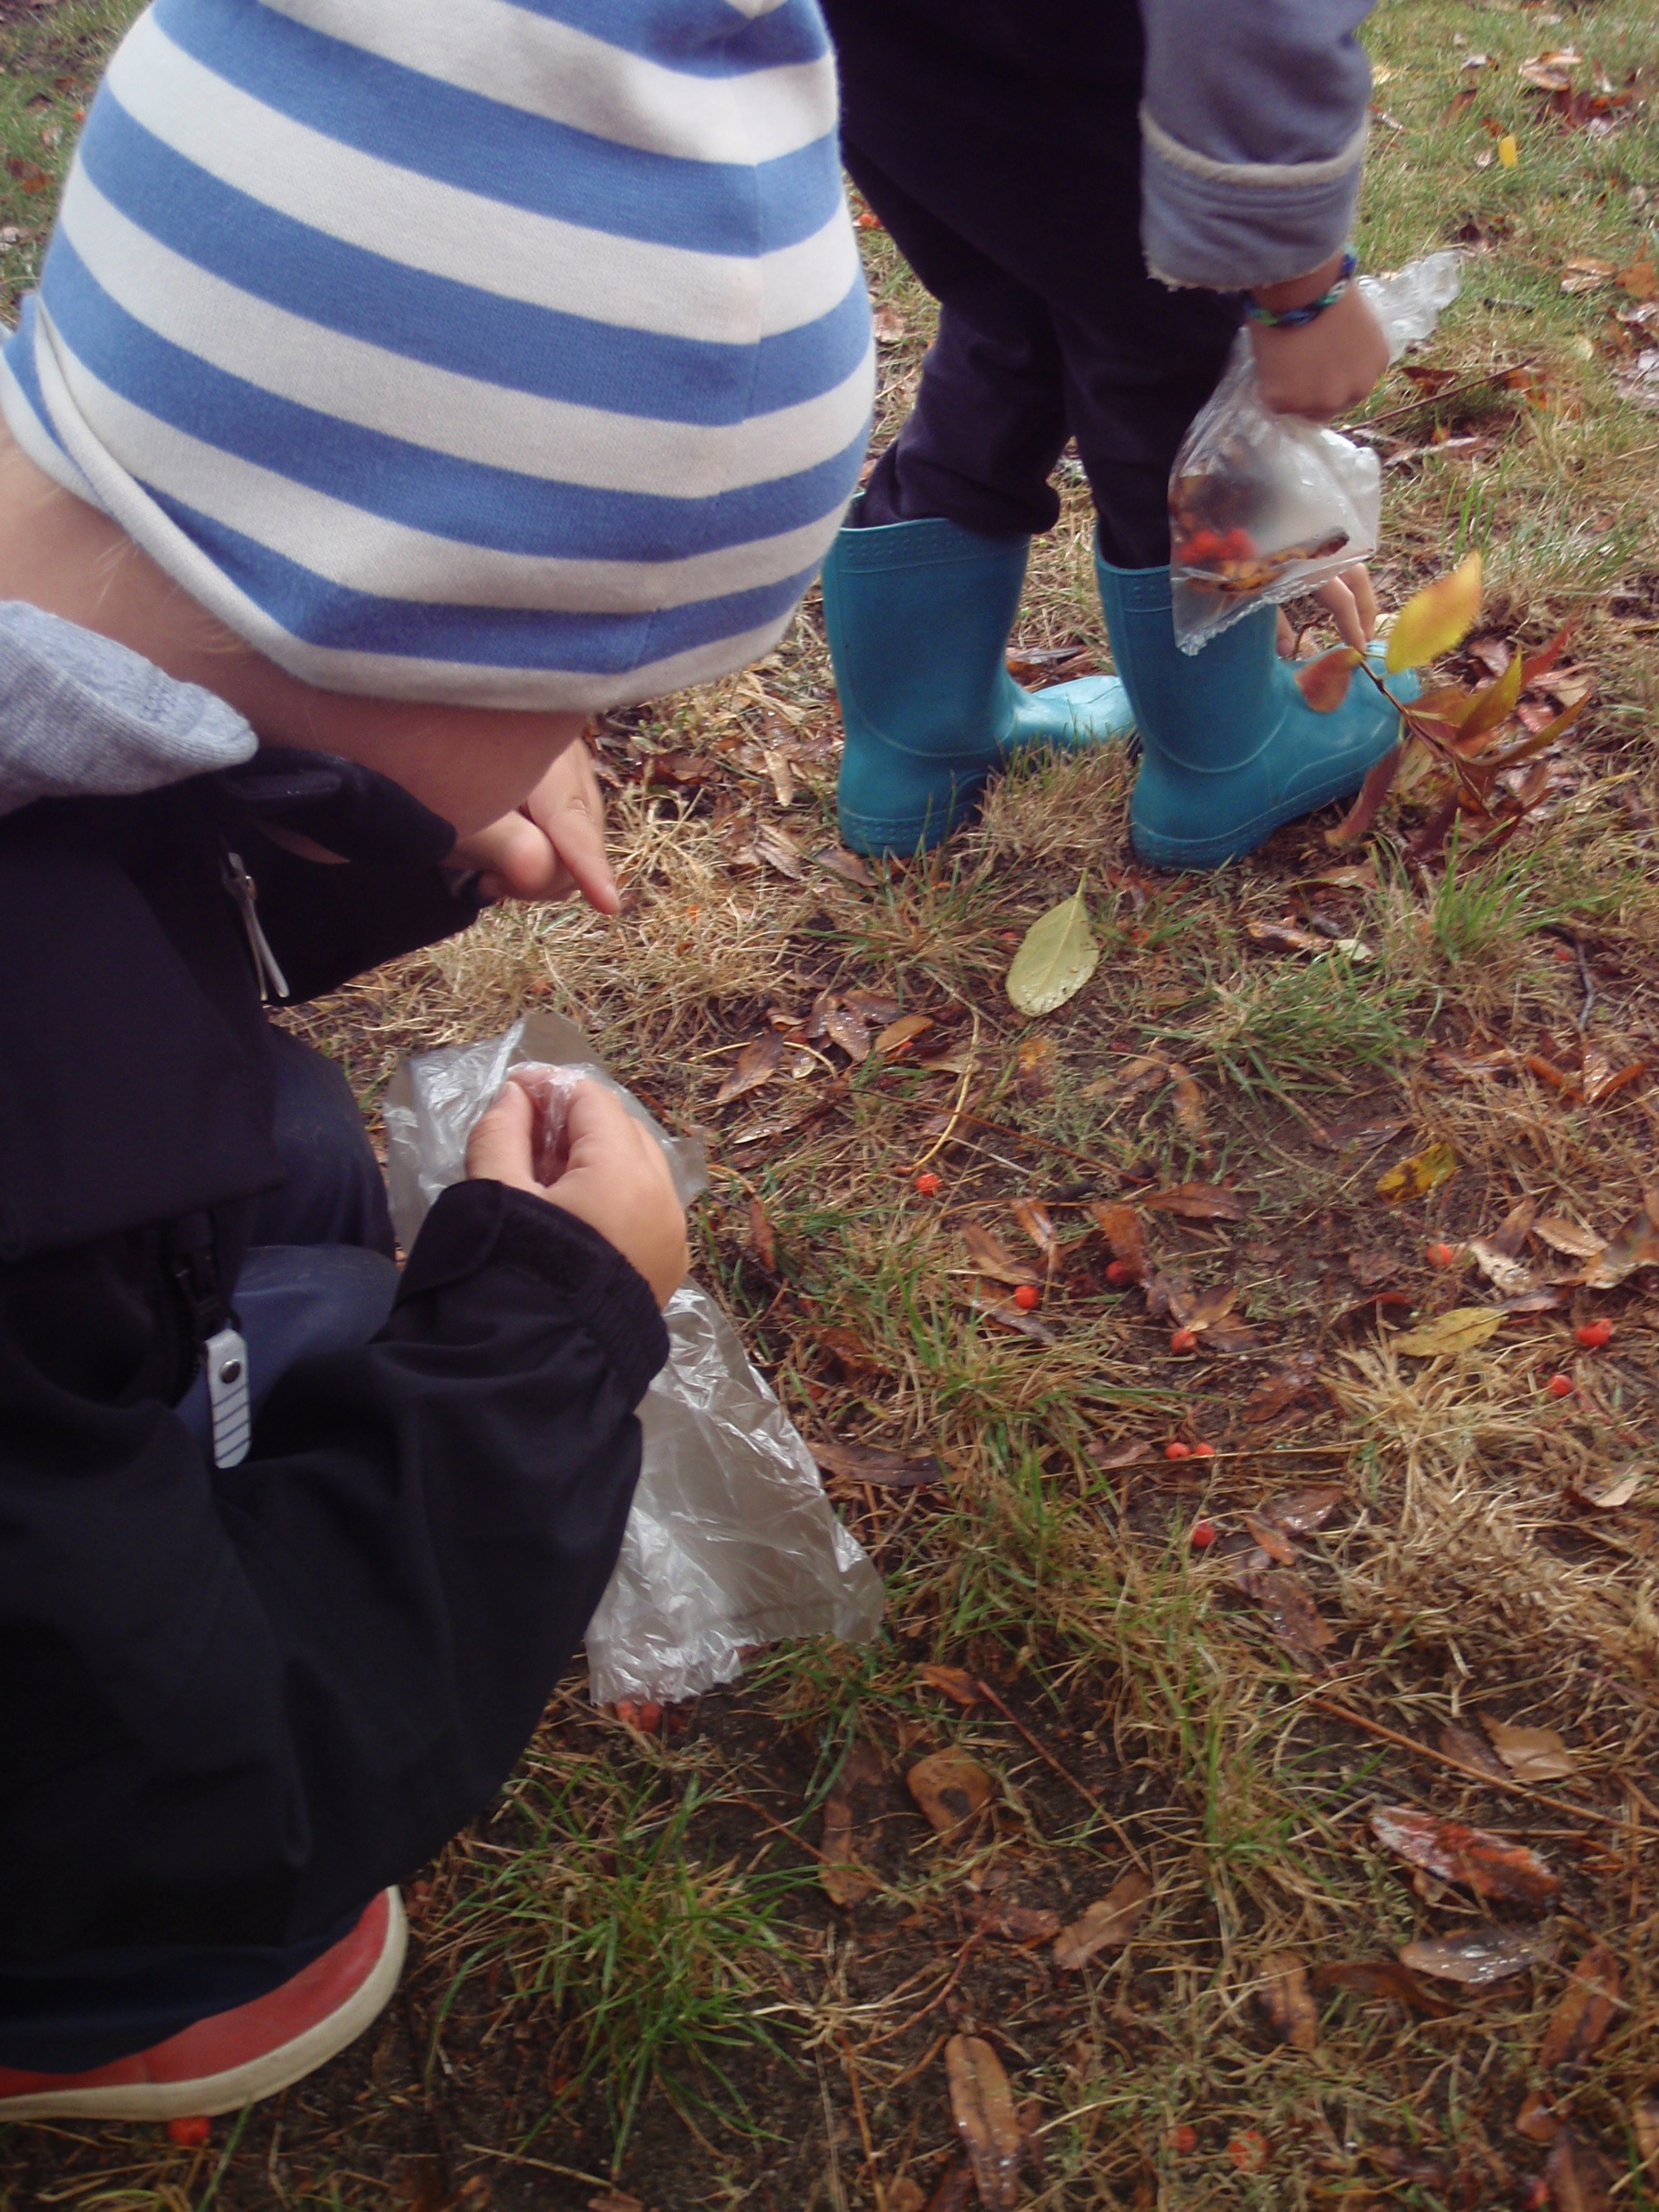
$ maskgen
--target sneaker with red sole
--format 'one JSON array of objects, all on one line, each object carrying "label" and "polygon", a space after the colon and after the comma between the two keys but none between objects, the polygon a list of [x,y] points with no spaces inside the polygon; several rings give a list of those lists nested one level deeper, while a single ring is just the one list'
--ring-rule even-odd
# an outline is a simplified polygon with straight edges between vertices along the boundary
[{"label": "sneaker with red sole", "polygon": [[84,2073],[53,2074],[0,2067],[0,2121],[69,2118],[144,2121],[218,2115],[273,2094],[308,2075],[350,2044],[383,2011],[398,1983],[406,1945],[406,1926],[398,1891],[388,1888],[369,1905],[350,1933],[278,1988],[244,2005],[206,2018],[149,2049]]}]

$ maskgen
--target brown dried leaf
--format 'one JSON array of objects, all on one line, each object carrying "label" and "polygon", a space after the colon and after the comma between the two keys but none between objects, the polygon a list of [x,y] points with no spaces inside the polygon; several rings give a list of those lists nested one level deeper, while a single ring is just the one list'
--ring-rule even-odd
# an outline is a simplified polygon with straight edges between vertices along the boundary
[{"label": "brown dried leaf", "polygon": [[1138,1440],[1126,1446],[1109,1448],[1103,1440],[1096,1440],[1085,1447],[1085,1455],[1095,1466],[1105,1471],[1118,1471],[1143,1462],[1153,1457],[1153,1446],[1144,1440]]},{"label": "brown dried leaf", "polygon": [[[1166,1211],[1191,1220],[1242,1220],[1254,1202],[1249,1196],[1224,1187],[1199,1183],[1187,1183],[1147,1194],[1139,1202],[1148,1210]],[[1102,1209],[1095,1208],[1096,1219],[1099,1220]]]},{"label": "brown dried leaf", "polygon": [[938,1052],[918,1057],[918,1065],[927,1072],[959,1076],[969,1074],[975,1065],[975,1057],[970,1045],[963,1043]]},{"label": "brown dried leaf", "polygon": [[1576,1965],[1567,1990],[1548,2027],[1539,2050],[1539,2064],[1545,2069],[1580,2069],[1602,2042],[1620,2005],[1622,1980],[1618,1961],[1607,1947],[1598,1942]]},{"label": "brown dried leaf", "polygon": [[1056,1966],[1065,1970],[1078,1970],[1108,1947],[1119,1948],[1128,1942],[1153,1902],[1154,1890],[1150,1878],[1138,1870],[1132,1870],[1119,1878],[1106,1896],[1088,1907],[1084,1913],[1062,1930],[1054,1945],[1053,1956]]},{"label": "brown dried leaf", "polygon": [[1577,1771],[1577,1762],[1560,1735],[1552,1729],[1515,1726],[1482,1714],[1483,1726],[1503,1761],[1517,1780],[1529,1783],[1569,1777]]},{"label": "brown dried leaf", "polygon": [[1601,1104],[1649,1072],[1649,1063],[1643,1061],[1633,1062],[1616,1069],[1601,1055],[1592,1049],[1586,1052],[1582,1085],[1585,1100],[1590,1105]]},{"label": "brown dried leaf", "polygon": [[1631,2107],[1631,2126],[1643,2167],[1651,2166],[1659,2157],[1659,2095],[1649,2090],[1634,2100]]},{"label": "brown dried leaf", "polygon": [[1649,1193],[1644,1207],[1619,1234],[1588,1261],[1578,1278],[1588,1287],[1604,1289],[1618,1287],[1633,1273],[1644,1267],[1659,1265],[1659,1192]]},{"label": "brown dried leaf", "polygon": [[1313,2053],[1318,2044],[1319,2018],[1304,1966],[1292,1953],[1274,1952],[1264,1955],[1261,1962],[1263,1979],[1257,1993],[1258,2001],[1277,2037],[1290,2047],[1305,2053]]},{"label": "brown dried leaf", "polygon": [[997,1281],[1012,1285],[1039,1286],[1043,1277],[1029,1263],[1013,1255],[995,1235],[978,1222],[971,1219],[963,1223],[963,1234],[973,1265],[980,1274]]},{"label": "brown dried leaf", "polygon": [[1285,1530],[1266,1517],[1247,1513],[1244,1516],[1245,1529],[1257,1546],[1274,1561],[1285,1566],[1292,1566],[1298,1556],[1297,1548]]},{"label": "brown dried leaf", "polygon": [[[861,1764],[857,1766],[851,1753],[824,1800],[818,1872],[820,1883],[833,1904],[846,1910],[857,1905],[880,1886],[879,1880],[857,1864],[852,1792],[861,1779],[867,1779]],[[868,1745],[855,1745],[853,1751],[870,1751]],[[880,1779],[880,1761],[875,1759],[875,1779]]]},{"label": "brown dried leaf", "polygon": [[1017,1083],[1021,1095],[1031,1101],[1039,1101],[1052,1095],[1058,1062],[1057,1047],[1052,1038],[1046,1034],[1029,1035],[1019,1045]]},{"label": "brown dried leaf", "polygon": [[991,1803],[995,1791],[992,1776],[980,1763],[963,1753],[946,1751],[933,1754],[912,1766],[906,1777],[910,1792],[936,1832],[946,1840],[955,1838],[982,1816]]},{"label": "brown dried leaf", "polygon": [[1143,1281],[1147,1274],[1148,1263],[1142,1226],[1136,1211],[1129,1205],[1096,1203],[1089,1209],[1096,1225],[1106,1238],[1115,1260],[1131,1270],[1135,1281]]},{"label": "brown dried leaf", "polygon": [[792,880],[804,880],[804,862],[800,849],[785,831],[772,823],[760,823],[754,830],[752,842],[754,859]]},{"label": "brown dried leaf", "polygon": [[1629,1503],[1643,1487],[1643,1477],[1640,1472],[1626,1475],[1608,1484],[1599,1484],[1591,1488],[1571,1488],[1568,1493],[1573,1503],[1595,1510],[1616,1510]]},{"label": "brown dried leaf", "polygon": [[965,1709],[985,1701],[985,1691],[978,1680],[965,1669],[929,1662],[916,1669],[917,1678]]},{"label": "brown dried leaf", "polygon": [[1283,1568],[1263,1570],[1245,1567],[1233,1573],[1232,1582],[1241,1593],[1264,1610],[1272,1635],[1294,1656],[1316,1667],[1322,1665],[1318,1655],[1337,1640],[1336,1632],[1320,1615],[1311,1592],[1297,1573]]},{"label": "brown dried leaf", "polygon": [[1518,1974],[1550,1955],[1550,1945],[1540,1927],[1490,1925],[1467,1929],[1452,1936],[1416,1941],[1403,1947],[1399,1955],[1402,1963],[1410,1970],[1481,1989]]},{"label": "brown dried leaf", "polygon": [[1595,2150],[1571,2126],[1563,2124],[1556,2136],[1544,2170],[1553,2212],[1612,2212],[1613,2202],[1607,2168]]},{"label": "brown dried leaf", "polygon": [[768,1082],[780,1067],[784,1052],[784,1039],[777,1031],[767,1031],[745,1046],[721,1084],[715,1103],[722,1105],[758,1088]]},{"label": "brown dried leaf", "polygon": [[914,1039],[934,1026],[931,1018],[918,1013],[899,1015],[883,1028],[874,1039],[874,1050],[885,1057],[890,1057],[912,1043]]},{"label": "brown dried leaf", "polygon": [[1299,1355],[1277,1365],[1251,1392],[1242,1408],[1241,1417],[1247,1425],[1258,1425],[1274,1419],[1294,1402],[1309,1395],[1319,1387],[1315,1370],[1317,1363],[1315,1355]]},{"label": "brown dried leaf", "polygon": [[1508,1839],[1408,1807],[1375,1807],[1370,1822],[1377,1839],[1400,1856],[1444,1881],[1466,1886],[1480,1896],[1501,1897],[1535,1905],[1544,1903],[1559,1891],[1561,1880],[1536,1853]]},{"label": "brown dried leaf", "polygon": [[1022,2141],[1007,2076],[992,2045],[980,2037],[957,2034],[948,2039],[944,2055],[951,2107],[959,2134],[969,2153],[982,2205],[989,2212],[1011,2212],[1018,2201]]},{"label": "brown dried leaf", "polygon": [[1343,1484],[1312,1485],[1265,1503],[1257,1509],[1259,1516],[1290,1535],[1305,1535],[1323,1527],[1347,1495]]},{"label": "brown dried leaf", "polygon": [[810,1446],[814,1459],[825,1472],[883,1487],[913,1490],[941,1484],[946,1479],[945,1471],[938,1459],[932,1456],[906,1456],[879,1448],[827,1440]]},{"label": "brown dried leaf", "polygon": [[823,1110],[824,1100],[809,1096],[774,1115],[745,1123],[731,1131],[728,1141],[734,1146],[746,1146],[765,1141],[793,1130]]},{"label": "brown dried leaf", "polygon": [[1296,925],[1277,922],[1253,922],[1247,925],[1246,933],[1251,941],[1270,950],[1323,955],[1331,950],[1332,942]]},{"label": "brown dried leaf", "polygon": [[1046,1209],[1039,1202],[1019,1198],[1014,1202],[1012,1209],[1015,1220],[1047,1260],[1052,1262],[1058,1254],[1058,1241],[1052,1220]]},{"label": "brown dried leaf", "polygon": [[1501,1780],[1509,1780],[1508,1770],[1485,1740],[1472,1730],[1454,1723],[1446,1723],[1439,1732],[1439,1746],[1443,1752],[1467,1766]]},{"label": "brown dried leaf", "polygon": [[1538,1211],[1538,1200],[1529,1197],[1521,1200],[1509,1213],[1487,1243],[1494,1252],[1512,1258],[1521,1251],[1536,1221]]},{"label": "brown dried leaf", "polygon": [[1497,1249],[1494,1241],[1477,1238],[1471,1241],[1467,1249],[1481,1271],[1497,1290],[1508,1295],[1521,1295],[1532,1289],[1536,1282],[1533,1271],[1526,1263]]},{"label": "brown dried leaf", "polygon": [[1187,1070],[1179,1064],[1171,1060],[1167,1071],[1172,1084],[1174,1112],[1177,1123],[1191,1135],[1203,1136],[1206,1126],[1202,1096],[1198,1084]]},{"label": "brown dried leaf", "polygon": [[865,861],[859,856],[844,849],[836,847],[818,850],[810,855],[817,865],[855,887],[873,890],[876,881]]},{"label": "brown dried leaf", "polygon": [[758,1262],[767,1273],[776,1274],[778,1267],[774,1230],[763,1202],[758,1196],[751,1198],[749,1207],[750,1242]]},{"label": "brown dried leaf", "polygon": [[1050,1941],[1059,1934],[1062,1923],[1057,1914],[1046,1909],[1035,1909],[995,1900],[983,1900],[969,1905],[965,1917],[979,1933],[1024,1946]]},{"label": "brown dried leaf", "polygon": [[1332,1963],[1317,1967],[1311,1979],[1316,1993],[1337,1987],[1357,1994],[1389,1998],[1430,2018],[1446,2018],[1455,2009],[1435,1993],[1423,1987],[1406,1967],[1390,1960]]},{"label": "brown dried leaf", "polygon": [[1554,2141],[1562,2124],[1562,2117],[1557,2108],[1541,2092],[1531,2091],[1523,2100],[1512,2123],[1516,2132],[1531,2141],[1547,2145]]},{"label": "brown dried leaf", "polygon": [[869,1056],[870,1042],[868,1024],[864,1017],[848,1006],[842,1005],[826,1009],[823,1024],[826,1035],[842,1048],[855,1064],[861,1064]]},{"label": "brown dried leaf", "polygon": [[588,2200],[587,2212],[647,2212],[647,2209],[641,2200],[629,2194],[608,2188],[600,2195]]},{"label": "brown dried leaf", "polygon": [[869,1025],[878,1027],[899,1017],[901,1012],[900,1002],[889,994],[855,987],[842,994],[842,1003]]}]

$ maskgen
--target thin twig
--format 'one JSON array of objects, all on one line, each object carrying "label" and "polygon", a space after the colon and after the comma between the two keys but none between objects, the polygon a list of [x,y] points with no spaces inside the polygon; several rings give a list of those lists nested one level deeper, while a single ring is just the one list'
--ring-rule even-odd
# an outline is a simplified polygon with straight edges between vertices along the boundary
[{"label": "thin twig", "polygon": [[887,2212],[886,2195],[877,2165],[876,2156],[866,2116],[854,2055],[845,2036],[836,2037],[840,2044],[847,2072],[855,2117],[866,2157],[867,2167],[877,2212]]},{"label": "thin twig", "polygon": [[1596,1001],[1596,991],[1593,979],[1582,942],[1575,937],[1573,943],[1585,992],[1584,1001],[1577,1018],[1577,1025],[1582,1040],[1585,1034],[1591,1013]]},{"label": "thin twig", "polygon": [[980,1029],[980,1018],[976,1008],[973,1013],[973,1028],[968,1065],[963,1072],[955,1107],[944,1129],[931,1147],[902,1173],[908,1177],[922,1168],[948,1144],[963,1116],[970,1084],[976,1068],[976,1058]]},{"label": "thin twig", "polygon": [[1477,391],[1495,387],[1501,378],[1536,365],[1536,356],[1504,369],[1496,369],[1466,381],[1431,394],[1420,395],[1406,404],[1347,426],[1350,432],[1365,433],[1388,423]]}]

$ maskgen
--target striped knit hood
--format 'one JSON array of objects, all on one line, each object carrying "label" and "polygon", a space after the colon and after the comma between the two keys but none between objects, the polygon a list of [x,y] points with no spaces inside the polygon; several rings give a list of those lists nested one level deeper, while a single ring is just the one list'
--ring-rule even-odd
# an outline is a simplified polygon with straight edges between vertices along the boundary
[{"label": "striped knit hood", "polygon": [[0,407],[38,466],[107,512],[199,602],[293,675],[336,691],[505,707],[583,710],[639,699],[731,671],[774,642],[829,546],[863,455],[872,379],[868,304],[838,175],[834,68],[815,0],[156,0],[122,43],[89,114],[40,283],[0,363]]}]

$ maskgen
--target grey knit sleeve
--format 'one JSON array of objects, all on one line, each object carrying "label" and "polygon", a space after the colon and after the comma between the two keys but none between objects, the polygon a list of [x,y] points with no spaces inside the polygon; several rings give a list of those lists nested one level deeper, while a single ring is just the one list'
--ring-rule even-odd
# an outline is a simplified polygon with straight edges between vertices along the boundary
[{"label": "grey knit sleeve", "polygon": [[1351,226],[1367,136],[1370,67],[1355,32],[1370,11],[1370,0],[1141,0],[1147,47],[1142,111],[1142,238],[1148,269],[1166,283],[1230,290],[1283,282],[1314,269],[1342,246]]}]

